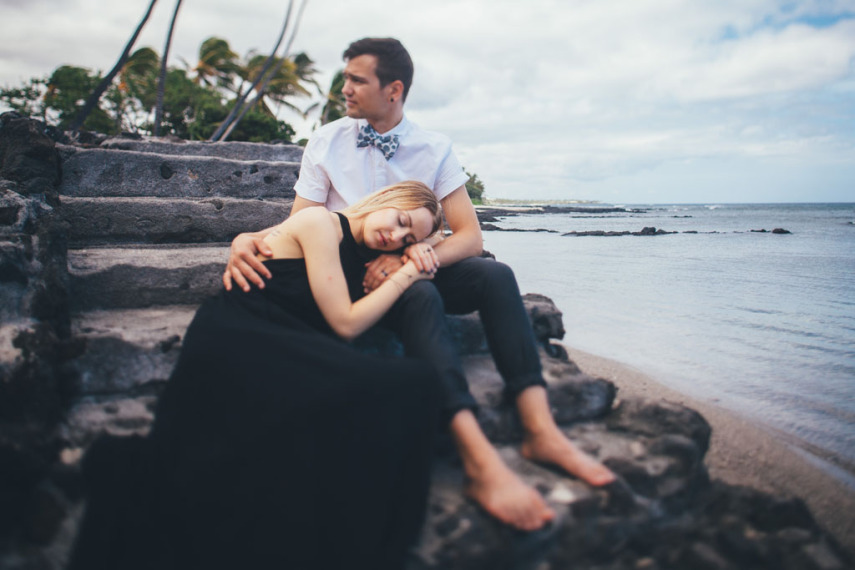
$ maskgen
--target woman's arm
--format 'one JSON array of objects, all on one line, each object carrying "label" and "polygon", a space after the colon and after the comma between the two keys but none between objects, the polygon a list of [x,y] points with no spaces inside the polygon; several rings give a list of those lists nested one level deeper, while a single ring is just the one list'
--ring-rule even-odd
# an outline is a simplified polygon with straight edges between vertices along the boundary
[{"label": "woman's arm", "polygon": [[[273,226],[257,232],[242,233],[235,237],[231,244],[230,255],[222,280],[225,288],[230,291],[233,283],[245,291],[249,291],[251,282],[260,288],[264,288],[264,279],[268,279],[272,276],[269,271],[258,258],[258,254],[270,258],[273,254],[263,239],[277,226]],[[296,195],[289,216],[307,207],[323,206],[322,203],[314,202],[313,202]]]},{"label": "woman's arm", "polygon": [[406,289],[416,281],[432,278],[433,273],[420,273],[411,261],[390,275],[382,285],[355,303],[351,301],[339,255],[339,228],[333,214],[324,209],[310,208],[288,219],[291,233],[302,249],[306,264],[310,287],[314,298],[326,321],[337,334],[347,340],[353,339],[379,321]]}]

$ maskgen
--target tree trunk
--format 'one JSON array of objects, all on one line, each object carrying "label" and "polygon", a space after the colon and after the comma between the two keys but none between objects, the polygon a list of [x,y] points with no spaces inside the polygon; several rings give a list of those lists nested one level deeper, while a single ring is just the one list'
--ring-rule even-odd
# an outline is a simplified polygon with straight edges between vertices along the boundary
[{"label": "tree trunk", "polygon": [[[266,87],[276,74],[283,64],[289,53],[292,44],[296,36],[305,6],[308,0],[303,0],[297,15],[291,34],[280,59],[258,90],[258,94],[249,105],[242,109],[238,117],[231,122],[219,140],[225,141],[247,112],[257,103],[263,98]],[[264,74],[262,73],[259,78]]]},{"label": "tree trunk", "polygon": [[181,5],[183,0],[177,0],[169,28],[162,58],[158,84],[157,98],[153,131],[154,136],[159,136],[163,110],[163,102],[165,90],[165,84],[167,69],[167,62],[171,44],[174,28]]},{"label": "tree trunk", "polygon": [[146,12],[126,46],[118,61],[110,72],[101,82],[87,100],[84,106],[71,126],[71,131],[76,133],[83,124],[88,116],[95,107],[103,94],[112,82],[127,60],[132,49],[138,37],[152,12],[157,0],[151,0]]},{"label": "tree trunk", "polygon": [[247,98],[269,69],[275,60],[276,53],[281,45],[283,39],[290,20],[293,4],[293,0],[289,0],[289,3],[284,23],[277,41],[270,55],[258,75],[245,93],[239,97],[230,113],[209,139],[211,141],[217,141],[221,139],[224,133],[240,110]]}]

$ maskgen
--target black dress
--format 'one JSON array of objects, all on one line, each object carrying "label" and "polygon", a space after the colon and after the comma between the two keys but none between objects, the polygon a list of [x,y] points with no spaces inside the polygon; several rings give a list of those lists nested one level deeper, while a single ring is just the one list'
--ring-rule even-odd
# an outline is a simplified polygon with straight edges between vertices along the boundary
[{"label": "black dress", "polygon": [[[105,438],[93,445],[83,464],[90,492],[87,509],[70,568],[401,568],[423,520],[429,479],[430,457],[438,403],[434,370],[424,361],[364,354],[333,336],[312,297],[303,259],[266,261],[273,276],[263,290],[223,292],[203,303],[187,331],[179,361],[158,403],[154,425],[148,438]],[[352,293],[360,294],[363,263],[346,219],[341,216],[344,237],[339,250]]]}]

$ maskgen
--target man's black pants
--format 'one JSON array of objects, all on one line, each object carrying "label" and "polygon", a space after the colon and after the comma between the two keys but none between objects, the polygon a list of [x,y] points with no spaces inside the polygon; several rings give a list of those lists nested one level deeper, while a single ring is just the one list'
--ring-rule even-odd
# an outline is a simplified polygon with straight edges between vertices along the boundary
[{"label": "man's black pants", "polygon": [[462,408],[476,409],[477,405],[469,390],[463,371],[460,357],[451,335],[445,314],[463,314],[479,310],[489,347],[510,397],[516,397],[522,390],[535,385],[545,386],[534,334],[512,270],[506,265],[489,258],[473,257],[462,260],[451,266],[440,268],[432,281],[418,281],[407,290],[384,318],[383,323],[400,336],[407,356],[422,358],[432,363],[439,370],[443,395],[443,409],[449,419]]}]

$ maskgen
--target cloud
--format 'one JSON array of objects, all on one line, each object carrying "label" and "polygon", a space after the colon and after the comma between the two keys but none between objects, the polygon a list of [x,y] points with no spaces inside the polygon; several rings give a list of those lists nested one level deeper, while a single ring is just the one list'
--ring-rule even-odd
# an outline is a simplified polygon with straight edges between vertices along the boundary
[{"label": "cloud", "polygon": [[[341,64],[341,54],[349,41],[366,36],[396,36],[404,42],[416,61],[415,83],[406,107],[413,121],[451,136],[462,162],[484,180],[491,196],[588,196],[600,192],[629,203],[635,191],[647,197],[674,186],[665,176],[685,177],[692,169],[707,180],[722,180],[722,174],[702,170],[737,166],[746,172],[744,185],[733,171],[729,183],[749,193],[763,172],[776,181],[784,163],[821,176],[825,164],[829,183],[843,196],[842,174],[855,160],[855,21],[850,0],[800,0],[784,4],[775,0],[534,0],[524,3],[501,0],[437,0],[431,3],[403,0],[393,8],[379,0],[350,3],[310,0],[294,49],[306,51],[323,71],[319,81],[324,88]],[[5,42],[0,51],[0,85],[16,83],[67,62],[103,70],[110,69],[147,5],[147,0],[105,4],[82,0],[67,2],[34,0],[5,11],[0,27]],[[210,0],[203,4],[185,3],[177,27],[172,63],[194,62],[200,42],[213,34],[227,39],[238,53],[270,50],[284,15],[285,3],[272,0]],[[173,5],[160,2],[139,44],[160,50]],[[307,135],[314,119],[304,122],[291,115],[301,137]]]}]

